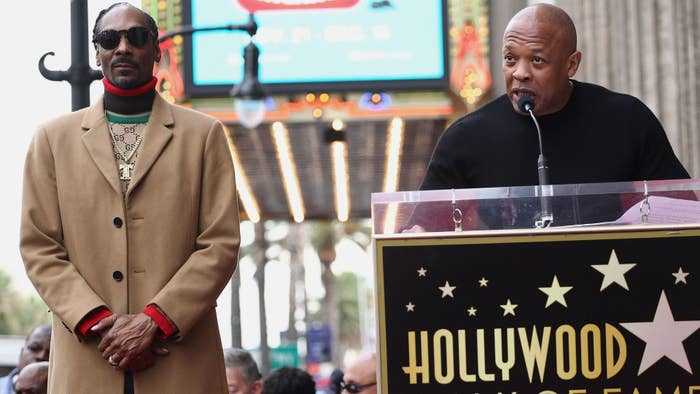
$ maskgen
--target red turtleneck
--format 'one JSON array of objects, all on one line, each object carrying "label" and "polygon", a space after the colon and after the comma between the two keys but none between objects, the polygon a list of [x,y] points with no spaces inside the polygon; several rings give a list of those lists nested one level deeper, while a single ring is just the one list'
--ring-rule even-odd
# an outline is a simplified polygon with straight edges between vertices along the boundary
[{"label": "red turtleneck", "polygon": [[119,96],[124,96],[128,97],[141,95],[154,89],[157,83],[157,78],[153,77],[151,81],[143,85],[134,88],[128,89],[124,89],[116,86],[109,81],[105,78],[102,79],[102,81],[106,91],[112,94]]}]

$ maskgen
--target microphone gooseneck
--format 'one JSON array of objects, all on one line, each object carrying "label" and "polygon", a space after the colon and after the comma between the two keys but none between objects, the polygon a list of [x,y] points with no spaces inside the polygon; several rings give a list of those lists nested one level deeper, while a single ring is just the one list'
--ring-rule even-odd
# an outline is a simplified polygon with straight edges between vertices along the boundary
[{"label": "microphone gooseneck", "polygon": [[528,95],[522,95],[517,104],[520,111],[528,113],[533,121],[536,127],[538,138],[539,149],[538,164],[538,178],[540,187],[541,213],[540,220],[536,221],[535,225],[539,228],[544,228],[549,227],[553,221],[553,216],[550,204],[551,190],[551,186],[549,182],[548,169],[548,164],[543,152],[542,135],[539,124],[533,112],[534,108],[534,100]]}]

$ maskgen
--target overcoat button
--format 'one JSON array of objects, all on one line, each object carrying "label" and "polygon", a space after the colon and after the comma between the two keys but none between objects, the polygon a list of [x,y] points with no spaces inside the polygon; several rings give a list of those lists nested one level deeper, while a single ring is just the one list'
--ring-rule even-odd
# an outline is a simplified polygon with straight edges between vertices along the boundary
[{"label": "overcoat button", "polygon": [[113,223],[116,228],[121,228],[123,224],[122,218],[116,217],[113,219]]},{"label": "overcoat button", "polygon": [[123,275],[122,272],[118,271],[114,271],[112,275],[114,280],[118,282],[119,282],[123,279]]}]

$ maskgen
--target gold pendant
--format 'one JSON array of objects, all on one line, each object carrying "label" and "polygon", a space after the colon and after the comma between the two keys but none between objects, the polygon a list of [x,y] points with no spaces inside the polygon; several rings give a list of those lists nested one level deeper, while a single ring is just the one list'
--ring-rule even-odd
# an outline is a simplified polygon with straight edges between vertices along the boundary
[{"label": "gold pendant", "polygon": [[132,173],[134,169],[134,164],[129,163],[123,164],[119,163],[119,168],[120,180],[125,181],[130,181],[132,177]]}]

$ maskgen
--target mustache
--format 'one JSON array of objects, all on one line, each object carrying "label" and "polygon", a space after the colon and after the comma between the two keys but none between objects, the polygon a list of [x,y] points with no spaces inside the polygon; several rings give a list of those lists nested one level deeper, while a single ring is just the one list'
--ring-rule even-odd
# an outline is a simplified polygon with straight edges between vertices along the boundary
[{"label": "mustache", "polygon": [[139,68],[139,64],[133,60],[128,58],[122,57],[117,57],[112,60],[110,64],[110,68],[114,68],[116,64],[127,64],[132,66],[138,69]]}]

